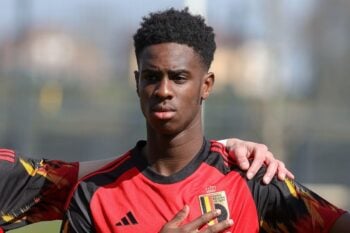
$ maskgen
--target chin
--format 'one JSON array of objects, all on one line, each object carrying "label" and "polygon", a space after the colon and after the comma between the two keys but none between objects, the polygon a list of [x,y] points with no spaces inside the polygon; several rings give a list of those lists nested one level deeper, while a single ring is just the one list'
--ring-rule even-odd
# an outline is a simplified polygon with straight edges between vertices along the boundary
[{"label": "chin", "polygon": [[174,124],[169,121],[165,122],[160,122],[154,123],[153,121],[153,124],[149,124],[151,131],[152,129],[155,133],[169,136],[179,134],[177,133],[181,132],[181,128],[180,127],[176,127]]}]

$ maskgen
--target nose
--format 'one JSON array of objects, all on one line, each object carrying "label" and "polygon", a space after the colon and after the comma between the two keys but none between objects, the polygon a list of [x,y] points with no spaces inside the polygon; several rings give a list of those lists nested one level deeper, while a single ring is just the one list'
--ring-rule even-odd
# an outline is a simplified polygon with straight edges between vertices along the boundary
[{"label": "nose", "polygon": [[171,98],[173,95],[173,93],[171,85],[171,79],[170,81],[168,77],[163,77],[159,82],[155,90],[155,95],[159,97],[164,99]]}]

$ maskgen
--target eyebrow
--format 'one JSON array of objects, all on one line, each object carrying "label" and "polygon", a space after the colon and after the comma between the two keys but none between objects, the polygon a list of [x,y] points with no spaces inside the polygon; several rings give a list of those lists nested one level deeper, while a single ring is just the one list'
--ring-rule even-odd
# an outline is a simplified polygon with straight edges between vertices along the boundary
[{"label": "eyebrow", "polygon": [[186,73],[186,74],[191,73],[187,70],[183,69],[179,69],[177,70],[169,70],[169,73],[173,74]]},{"label": "eyebrow", "polygon": [[[168,70],[167,72],[171,74],[172,74],[187,73],[185,74],[191,73],[188,70],[184,69],[178,69],[174,70]],[[143,70],[142,69],[141,73],[155,73],[162,72],[159,69],[155,68],[147,68]]]},{"label": "eyebrow", "polygon": [[155,68],[145,68],[147,69],[143,69],[142,68],[141,73],[156,72],[160,72],[160,70]]}]

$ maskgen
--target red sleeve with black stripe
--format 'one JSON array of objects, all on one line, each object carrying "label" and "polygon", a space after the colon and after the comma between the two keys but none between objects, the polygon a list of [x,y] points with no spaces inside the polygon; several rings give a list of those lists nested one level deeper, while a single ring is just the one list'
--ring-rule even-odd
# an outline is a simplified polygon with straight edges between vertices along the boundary
[{"label": "red sleeve with black stripe", "polygon": [[0,230],[8,230],[41,221],[62,219],[64,210],[64,204],[71,190],[77,181],[78,171],[79,167],[77,162],[69,163],[55,160],[33,159],[17,156],[14,151],[0,148]]}]

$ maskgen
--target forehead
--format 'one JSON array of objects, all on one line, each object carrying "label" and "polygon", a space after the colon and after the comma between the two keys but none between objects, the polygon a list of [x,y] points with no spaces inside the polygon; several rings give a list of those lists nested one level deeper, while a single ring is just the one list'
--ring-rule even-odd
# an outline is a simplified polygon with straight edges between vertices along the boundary
[{"label": "forehead", "polygon": [[173,43],[162,43],[145,47],[141,53],[138,60],[140,70],[151,68],[162,69],[170,69],[168,70],[177,69],[203,69],[203,64],[199,56],[192,48],[188,46],[183,44]]}]

